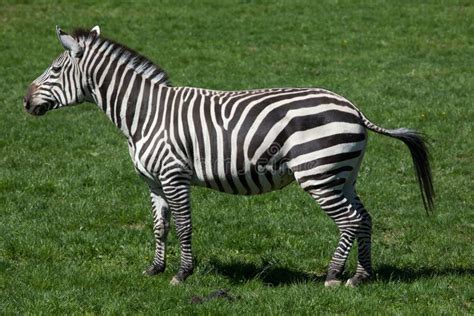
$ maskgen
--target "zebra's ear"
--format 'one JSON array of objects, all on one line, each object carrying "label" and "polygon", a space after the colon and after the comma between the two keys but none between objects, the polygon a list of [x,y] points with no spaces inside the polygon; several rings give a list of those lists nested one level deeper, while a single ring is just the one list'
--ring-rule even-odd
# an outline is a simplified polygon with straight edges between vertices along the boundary
[{"label": "zebra's ear", "polygon": [[82,56],[84,50],[74,38],[68,34],[62,31],[59,26],[56,26],[56,31],[58,38],[62,45],[66,50],[70,51],[72,56],[78,58]]},{"label": "zebra's ear", "polygon": [[100,36],[100,29],[98,25],[94,27],[93,27],[90,32],[90,35],[96,37],[96,36]]}]

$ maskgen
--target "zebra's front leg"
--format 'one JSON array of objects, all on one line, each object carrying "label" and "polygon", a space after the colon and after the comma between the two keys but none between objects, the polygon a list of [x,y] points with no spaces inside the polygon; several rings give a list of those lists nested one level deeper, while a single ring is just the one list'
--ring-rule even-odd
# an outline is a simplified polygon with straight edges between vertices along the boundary
[{"label": "zebra's front leg", "polygon": [[151,276],[164,272],[166,264],[165,261],[166,242],[169,226],[170,214],[168,204],[161,189],[150,188],[150,192],[152,204],[153,220],[153,229],[156,245],[154,258],[152,264],[143,272]]},{"label": "zebra's front leg", "polygon": [[172,278],[171,283],[172,285],[176,285],[182,282],[193,273],[194,266],[193,261],[191,245],[192,229],[190,203],[190,187],[188,182],[178,181],[180,182],[174,182],[163,188],[171,209],[172,214],[175,221],[176,231],[180,244],[180,267],[178,273]]}]

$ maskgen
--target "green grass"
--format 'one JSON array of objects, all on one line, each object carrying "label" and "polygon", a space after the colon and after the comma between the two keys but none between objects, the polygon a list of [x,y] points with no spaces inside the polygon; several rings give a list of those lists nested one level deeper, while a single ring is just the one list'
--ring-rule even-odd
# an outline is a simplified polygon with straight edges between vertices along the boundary
[{"label": "green grass", "polygon": [[[156,2],[86,1],[71,5],[68,1],[0,1],[0,309],[2,314],[124,313],[163,314],[186,313],[251,314],[337,313],[346,314],[473,314],[474,217],[473,186],[474,147],[472,125],[474,118],[474,7],[472,1],[280,1],[270,4],[265,1],[222,1]],[[237,89],[289,86],[327,87],[351,99],[375,122],[387,128],[408,127],[423,131],[431,138],[437,209],[433,216],[425,216],[407,148],[401,143],[372,133],[358,183],[358,190],[374,220],[373,252],[376,280],[357,289],[324,289],[323,282],[326,268],[337,241],[337,228],[305,193],[293,185],[281,191],[255,197],[232,196],[198,188],[193,189],[194,248],[197,264],[196,272],[179,288],[167,284],[178,268],[179,254],[174,230],[169,239],[167,272],[153,279],[140,274],[154,256],[149,197],[144,183],[135,175],[124,138],[94,105],[88,104],[53,112],[39,119],[24,114],[21,100],[28,86],[62,50],[53,29],[57,23],[66,31],[78,26],[101,25],[102,33],[133,48],[160,64],[170,74],[173,84],[221,89]],[[205,297],[217,289],[228,289],[235,300],[216,298],[197,305],[190,302],[195,295]],[[354,271],[355,259],[351,254],[347,273]]]}]

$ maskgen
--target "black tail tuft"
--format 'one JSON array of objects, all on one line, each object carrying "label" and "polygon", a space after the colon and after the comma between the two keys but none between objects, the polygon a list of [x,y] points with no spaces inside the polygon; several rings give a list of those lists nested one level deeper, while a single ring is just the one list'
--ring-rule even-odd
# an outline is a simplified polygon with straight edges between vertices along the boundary
[{"label": "black tail tuft", "polygon": [[413,160],[417,178],[419,184],[424,205],[427,212],[431,212],[434,208],[434,204],[433,200],[435,195],[433,186],[431,170],[429,158],[429,152],[427,146],[427,142],[422,134],[416,131],[404,128],[395,129],[391,130],[380,127],[370,121],[358,110],[364,126],[369,129],[375,132],[396,138],[404,142],[408,146]]},{"label": "black tail tuft", "polygon": [[408,147],[410,151],[414,164],[418,181],[420,186],[423,201],[425,209],[429,212],[433,211],[434,205],[433,199],[435,195],[433,186],[431,170],[429,159],[429,153],[424,135],[416,131],[403,128],[400,129],[386,130],[387,134],[404,142]]}]

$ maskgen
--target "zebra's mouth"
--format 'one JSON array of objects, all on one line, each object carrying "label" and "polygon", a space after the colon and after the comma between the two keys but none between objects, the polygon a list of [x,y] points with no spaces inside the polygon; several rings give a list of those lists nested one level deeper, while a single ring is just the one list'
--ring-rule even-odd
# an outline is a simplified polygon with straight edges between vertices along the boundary
[{"label": "zebra's mouth", "polygon": [[40,104],[33,107],[28,111],[31,114],[35,116],[41,116],[45,114],[48,110],[48,104],[46,103],[44,104]]}]

